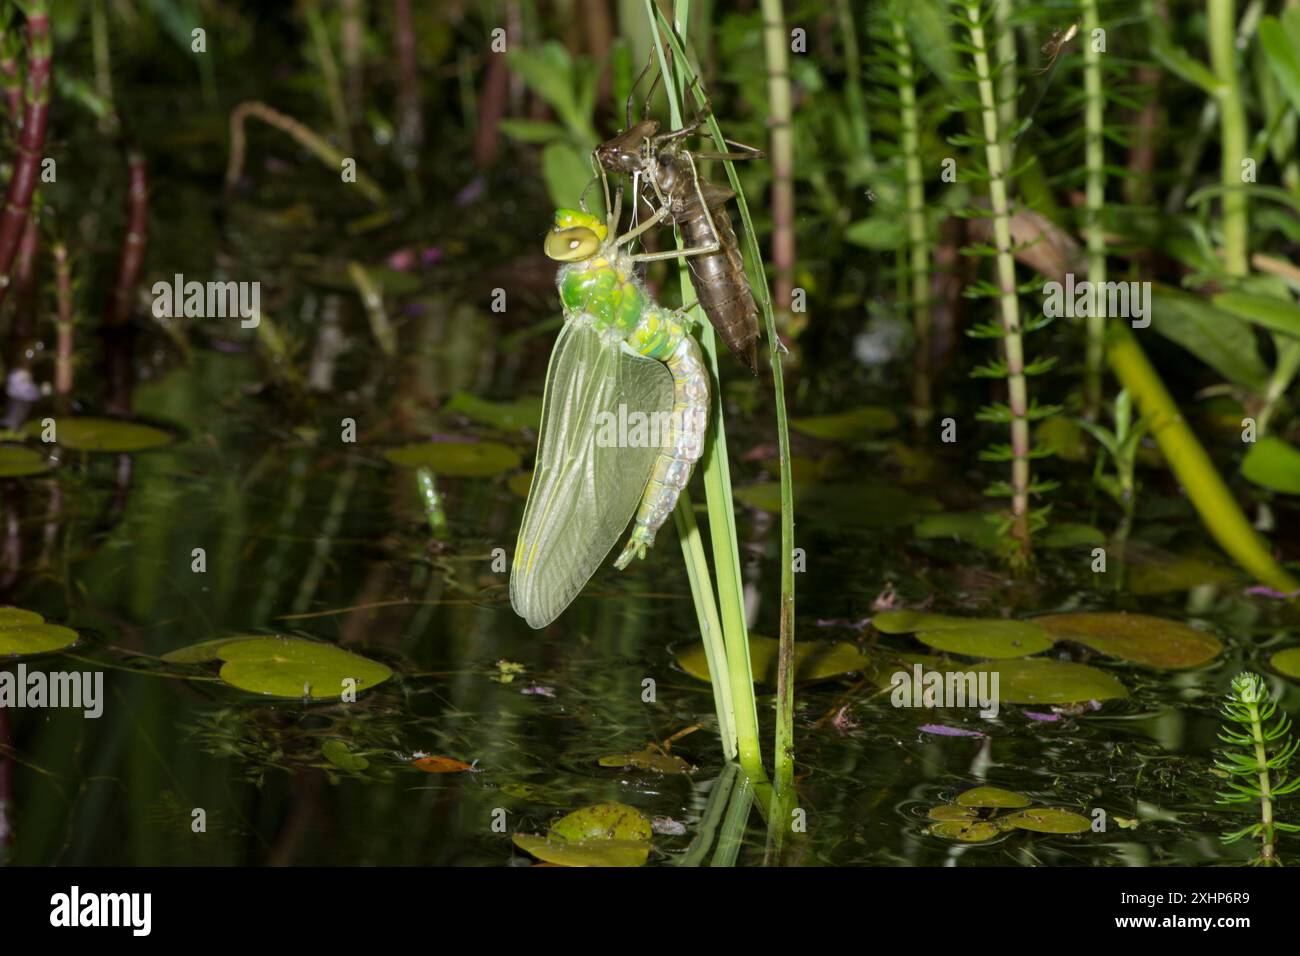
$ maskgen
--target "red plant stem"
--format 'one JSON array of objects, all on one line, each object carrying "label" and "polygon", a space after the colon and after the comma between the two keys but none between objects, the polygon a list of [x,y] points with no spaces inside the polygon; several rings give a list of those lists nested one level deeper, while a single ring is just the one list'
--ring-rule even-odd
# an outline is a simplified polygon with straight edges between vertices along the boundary
[{"label": "red plant stem", "polygon": [[27,5],[28,64],[23,124],[18,141],[18,154],[15,160],[3,211],[0,215],[0,303],[2,303],[10,285],[10,270],[23,235],[25,223],[37,182],[48,117],[52,48],[48,10],[45,0],[32,0]]},{"label": "red plant stem", "polygon": [[74,384],[73,360],[74,352],[74,324],[71,276],[66,245],[60,241],[53,246],[56,276],[57,322],[57,337],[55,383],[56,394],[67,395],[72,392]]},{"label": "red plant stem", "polygon": [[6,106],[9,119],[16,130],[20,125],[23,111],[22,80],[17,53],[20,48],[20,42],[7,30],[0,34],[0,91]]},{"label": "red plant stem", "polygon": [[487,67],[478,103],[478,114],[473,156],[476,165],[481,168],[490,165],[495,160],[500,144],[499,122],[505,115],[509,90],[510,75],[505,55],[500,53],[489,53]]},{"label": "red plant stem", "polygon": [[103,318],[106,329],[126,325],[131,316],[140,275],[147,236],[148,198],[147,172],[143,154],[131,148],[127,159],[129,172],[128,225],[122,247],[114,289]]}]

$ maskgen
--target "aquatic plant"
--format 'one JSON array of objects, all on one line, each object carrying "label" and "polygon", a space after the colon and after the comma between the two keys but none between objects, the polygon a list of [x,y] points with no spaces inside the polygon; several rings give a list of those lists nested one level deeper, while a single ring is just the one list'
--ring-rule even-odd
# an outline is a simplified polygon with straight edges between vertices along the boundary
[{"label": "aquatic plant", "polygon": [[[1132,399],[1127,390],[1121,390],[1115,400],[1113,412],[1114,430],[1082,418],[1078,422],[1100,445],[1104,455],[1099,454],[1093,480],[1095,484],[1118,504],[1123,511],[1123,518],[1115,537],[1116,546],[1122,548],[1130,530],[1136,503],[1137,488],[1135,474],[1138,448],[1147,431],[1146,421],[1133,421]],[[1104,457],[1108,457],[1113,467],[1113,473],[1104,472]]]},{"label": "aquatic plant", "polygon": [[1289,762],[1300,747],[1300,741],[1290,735],[1291,719],[1272,698],[1262,678],[1252,672],[1243,672],[1234,678],[1222,710],[1225,720],[1218,738],[1227,744],[1215,766],[1228,776],[1228,790],[1220,792],[1218,803],[1228,806],[1259,802],[1260,820],[1240,829],[1222,835],[1224,843],[1232,843],[1249,836],[1261,840],[1261,854],[1251,862],[1263,865],[1282,865],[1275,845],[1278,832],[1300,832],[1300,824],[1283,823],[1275,818],[1274,799],[1300,790],[1300,776],[1288,777]]},{"label": "aquatic plant", "polygon": [[[1030,424],[1056,413],[1060,408],[1029,401],[1028,378],[1044,374],[1056,364],[1053,357],[1026,362],[1023,335],[1046,326],[1051,320],[1045,316],[1025,321],[1021,318],[1012,238],[1010,196],[1016,169],[1007,164],[1009,134],[1001,123],[997,90],[1004,72],[1014,65],[991,60],[989,24],[994,15],[994,7],[983,9],[980,0],[954,0],[955,18],[968,35],[971,68],[961,74],[977,89],[977,95],[959,97],[959,106],[980,119],[971,133],[952,138],[954,144],[973,148],[969,161],[976,170],[970,177],[988,183],[989,209],[972,209],[972,214],[992,217],[994,246],[973,245],[966,251],[995,259],[997,284],[982,280],[973,283],[968,293],[997,300],[1001,322],[978,323],[966,333],[975,338],[1002,340],[1003,356],[974,370],[974,377],[1006,379],[1008,403],[994,403],[981,409],[976,417],[981,421],[1009,426],[1011,443],[993,446],[981,453],[982,460],[1011,463],[1011,480],[995,482],[985,490],[989,496],[1010,498],[1010,515],[1001,522],[1002,532],[1008,536],[1008,558],[1014,567],[1023,567],[1031,561],[1033,533],[1045,526],[1049,507],[1030,508],[1030,499],[1053,489],[1057,483],[1033,478],[1030,462],[1051,454],[1050,449],[1031,449]],[[981,163],[977,153],[981,148],[985,157]]]}]

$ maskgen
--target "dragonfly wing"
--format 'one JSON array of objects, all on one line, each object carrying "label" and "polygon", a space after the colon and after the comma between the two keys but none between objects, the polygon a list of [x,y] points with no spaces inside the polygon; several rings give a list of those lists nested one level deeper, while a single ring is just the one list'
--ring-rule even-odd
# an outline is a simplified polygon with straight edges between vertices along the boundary
[{"label": "dragonfly wing", "polygon": [[598,442],[597,435],[604,425],[608,437],[609,422],[627,421],[624,416],[670,412],[673,405],[673,380],[665,365],[603,338],[589,323],[571,319],[560,332],[548,366],[535,470],[514,554],[509,590],[513,607],[534,629],[547,626],[571,603],[609,553],[634,514],[660,449],[647,442],[641,447],[620,447],[624,442]]}]

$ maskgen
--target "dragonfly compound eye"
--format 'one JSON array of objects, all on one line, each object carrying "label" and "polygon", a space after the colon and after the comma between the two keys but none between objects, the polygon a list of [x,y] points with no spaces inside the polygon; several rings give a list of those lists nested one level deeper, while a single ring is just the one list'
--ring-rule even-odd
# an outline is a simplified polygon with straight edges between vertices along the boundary
[{"label": "dragonfly compound eye", "polygon": [[595,255],[599,248],[600,240],[593,230],[583,227],[554,229],[547,234],[544,247],[545,253],[549,258],[558,261],[580,261]]}]

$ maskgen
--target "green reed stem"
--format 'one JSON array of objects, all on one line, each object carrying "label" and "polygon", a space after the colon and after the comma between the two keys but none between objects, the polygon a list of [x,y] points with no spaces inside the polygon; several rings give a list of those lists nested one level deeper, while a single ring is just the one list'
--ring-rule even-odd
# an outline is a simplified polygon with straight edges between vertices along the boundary
[{"label": "green reed stem", "polygon": [[891,13],[894,46],[898,59],[901,137],[900,144],[904,163],[909,265],[911,288],[910,299],[916,340],[915,347],[913,393],[913,418],[918,426],[924,426],[932,415],[931,359],[930,264],[931,253],[927,225],[919,139],[919,120],[917,106],[913,50],[907,35],[906,24],[901,14]]},{"label": "green reed stem", "polygon": [[[1086,223],[1089,279],[1095,291],[1107,280],[1106,242],[1102,222],[1102,209],[1105,199],[1104,99],[1102,89],[1101,52],[1095,50],[1091,39],[1094,30],[1100,27],[1098,0],[1081,0],[1083,27],[1085,110]],[[1105,351],[1105,318],[1095,300],[1086,324],[1085,393],[1084,417],[1093,422],[1098,418],[1102,398]]]},{"label": "green reed stem", "polygon": [[1150,432],[1157,442],[1171,470],[1183,487],[1207,529],[1227,554],[1260,582],[1279,591],[1290,592],[1300,590],[1300,582],[1280,566],[1273,557],[1266,541],[1257,534],[1201,444],[1184,419],[1178,407],[1128,328],[1118,323],[1111,324],[1107,349],[1109,364],[1122,385],[1133,395],[1142,416],[1150,422]]},{"label": "green reed stem", "polygon": [[[726,673],[711,671],[713,680],[730,681],[738,758],[747,775],[760,780],[765,779],[760,747],[757,713],[744,612],[738,547],[718,371],[717,347],[713,330],[697,304],[693,310],[700,329],[699,339],[714,385],[711,391],[711,433],[703,454],[703,473],[722,628],[726,650]],[[674,128],[681,128],[682,81],[691,79],[669,70],[659,30],[654,30],[655,42]],[[683,301],[693,298],[686,264],[678,266]],[[657,11],[652,0],[645,0],[646,13],[653,30]],[[675,46],[679,67],[687,69],[684,54]],[[676,10],[683,23],[688,15],[684,4]],[[683,243],[680,236],[676,237],[679,249]]]}]

